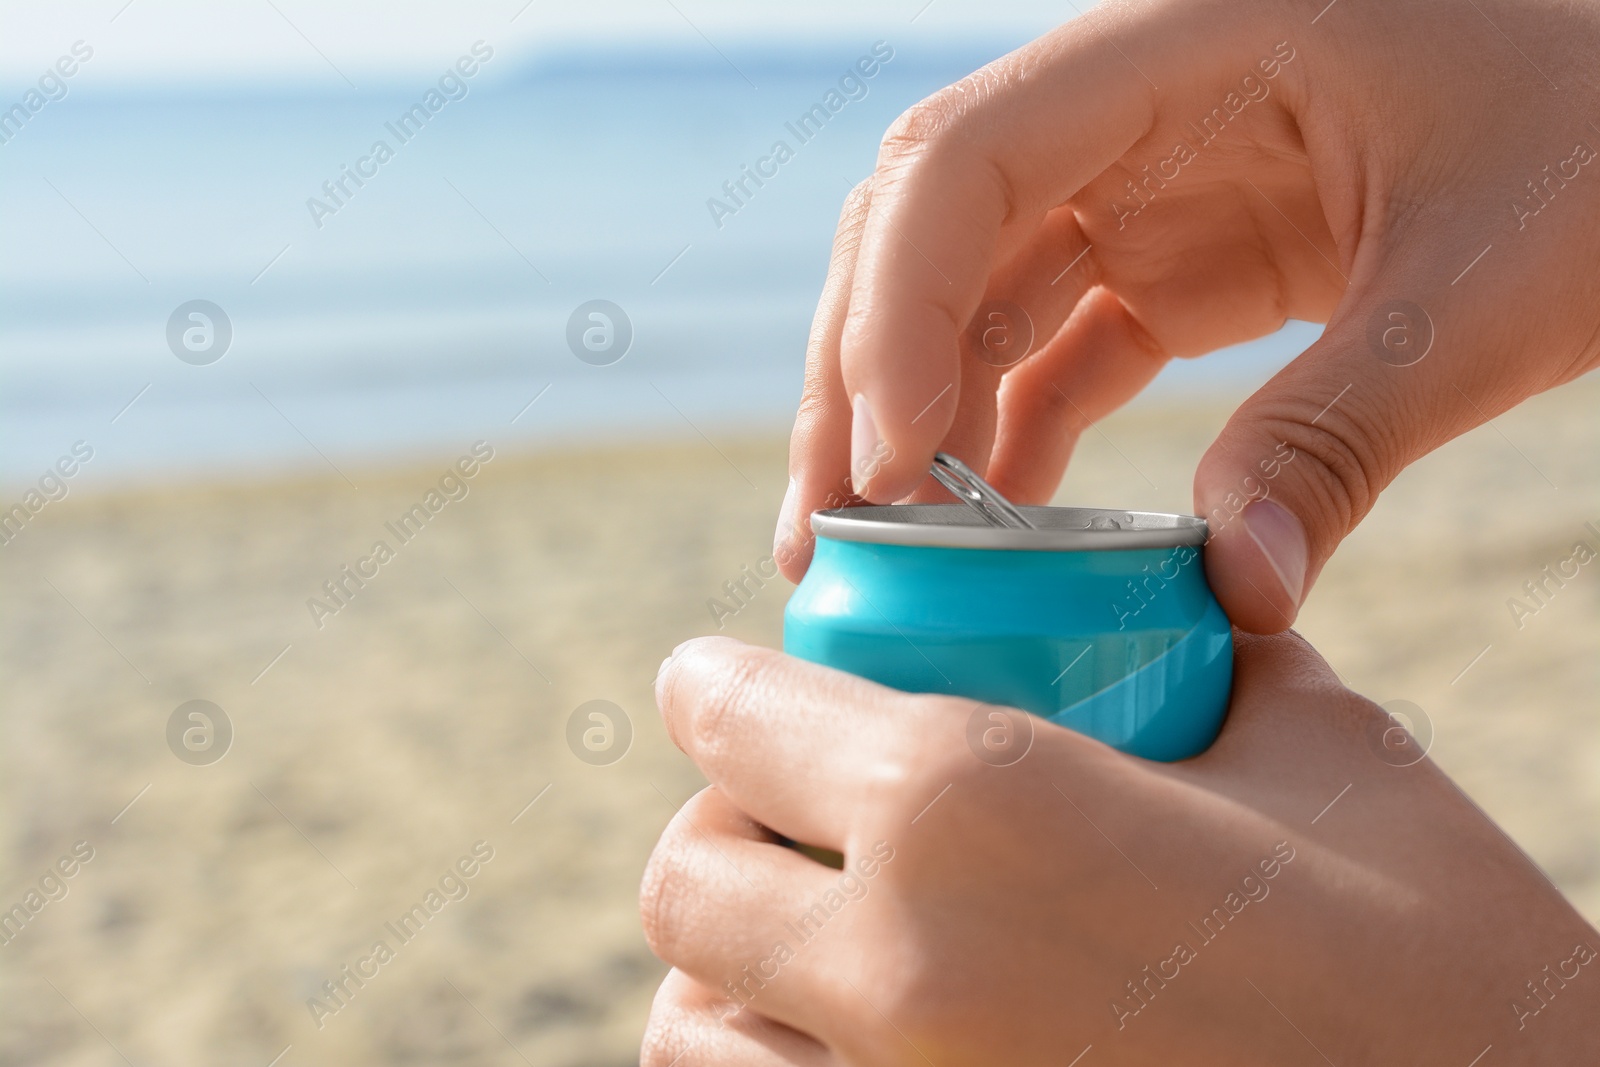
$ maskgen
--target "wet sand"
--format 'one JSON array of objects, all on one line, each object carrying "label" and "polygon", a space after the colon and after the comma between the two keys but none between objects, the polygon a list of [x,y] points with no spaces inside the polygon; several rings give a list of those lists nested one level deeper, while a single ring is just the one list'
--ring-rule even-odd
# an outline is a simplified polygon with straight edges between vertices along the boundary
[{"label": "wet sand", "polygon": [[[471,445],[405,470],[354,470],[280,481],[70,497],[49,507],[0,556],[13,609],[4,615],[4,908],[21,901],[80,840],[94,852],[0,952],[0,1064],[217,1063],[280,1064],[621,1064],[635,1062],[639,1031],[661,971],[640,937],[634,896],[649,846],[701,779],[667,741],[650,699],[655,666],[680,639],[716,629],[706,600],[765,555],[785,479],[782,440],[694,440],[528,457],[501,449],[408,541],[389,531]],[[1600,380],[1532,401],[1407,471],[1324,574],[1300,626],[1353,688],[1380,701],[1411,700],[1432,720],[1434,756],[1594,920],[1600,909],[1600,564],[1587,566],[1518,629],[1506,603],[1600,519]],[[1092,505],[1188,510],[1192,468],[1227,411],[1146,407],[1114,417],[1086,437],[1059,500]],[[168,717],[197,697],[222,707],[235,733],[225,758],[203,766],[181,762],[167,746]],[[615,702],[631,720],[631,748],[611,765],[581,763],[567,744],[568,715],[596,698]],[[777,645],[787,585],[775,580],[725,625],[727,634]],[[336,605],[320,588],[347,564],[373,575]],[[310,999],[342,979],[346,1004],[313,1017]],[[426,917],[396,935],[387,927],[420,903]],[[375,541],[387,541],[393,558],[373,560]],[[359,988],[341,969],[370,973]]]}]

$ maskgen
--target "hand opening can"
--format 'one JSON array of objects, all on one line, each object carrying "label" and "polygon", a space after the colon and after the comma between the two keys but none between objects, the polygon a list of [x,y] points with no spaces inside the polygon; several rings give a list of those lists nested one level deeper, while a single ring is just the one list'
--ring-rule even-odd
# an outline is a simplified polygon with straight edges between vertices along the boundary
[{"label": "hand opening can", "polygon": [[1167,762],[1205,751],[1221,729],[1231,687],[1232,647],[1229,623],[1205,581],[1202,555],[1207,525],[1194,516],[1049,507],[1019,507],[1032,529],[996,527],[963,505],[888,505],[818,511],[811,517],[816,544],[813,562],[785,611],[784,650],[800,658],[835,667],[904,691],[958,695],[985,703],[1019,708],[1140,757]]}]

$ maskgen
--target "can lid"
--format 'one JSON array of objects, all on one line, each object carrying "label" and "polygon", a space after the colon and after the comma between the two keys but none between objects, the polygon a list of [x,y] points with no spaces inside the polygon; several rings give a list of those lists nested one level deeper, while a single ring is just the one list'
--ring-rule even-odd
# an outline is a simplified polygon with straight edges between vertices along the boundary
[{"label": "can lid", "polygon": [[1205,520],[1188,515],[1068,507],[1018,506],[1033,529],[997,527],[989,524],[966,505],[900,504],[840,508],[814,512],[810,520],[815,535],[836,540],[915,546],[1047,551],[1087,551],[1200,546],[1208,539]]}]

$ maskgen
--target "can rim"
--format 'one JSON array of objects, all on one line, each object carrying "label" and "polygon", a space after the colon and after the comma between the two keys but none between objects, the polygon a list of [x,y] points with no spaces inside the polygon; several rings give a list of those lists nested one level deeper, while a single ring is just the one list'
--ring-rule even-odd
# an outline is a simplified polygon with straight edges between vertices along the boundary
[{"label": "can rim", "polygon": [[1209,533],[1205,519],[1190,515],[1073,507],[1019,506],[1019,510],[1034,524],[1034,530],[990,526],[963,504],[897,504],[860,506],[817,511],[810,516],[814,535],[835,540],[923,547],[1048,551],[1104,551],[1205,545]]}]

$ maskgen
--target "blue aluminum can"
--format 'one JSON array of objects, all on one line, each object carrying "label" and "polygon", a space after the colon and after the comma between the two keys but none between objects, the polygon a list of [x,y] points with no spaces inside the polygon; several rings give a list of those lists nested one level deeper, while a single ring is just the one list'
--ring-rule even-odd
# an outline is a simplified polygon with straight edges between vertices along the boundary
[{"label": "blue aluminum can", "polygon": [[784,650],[796,657],[844,670],[904,691],[963,696],[981,703],[1019,708],[1136,756],[1168,762],[1205,751],[1222,727],[1231,687],[1232,647],[1229,623],[1204,579],[1205,522],[1193,516],[1048,507],[1019,508],[1034,529],[997,528],[963,505],[889,505],[819,511],[811,517],[817,544],[812,565],[785,609]]}]

